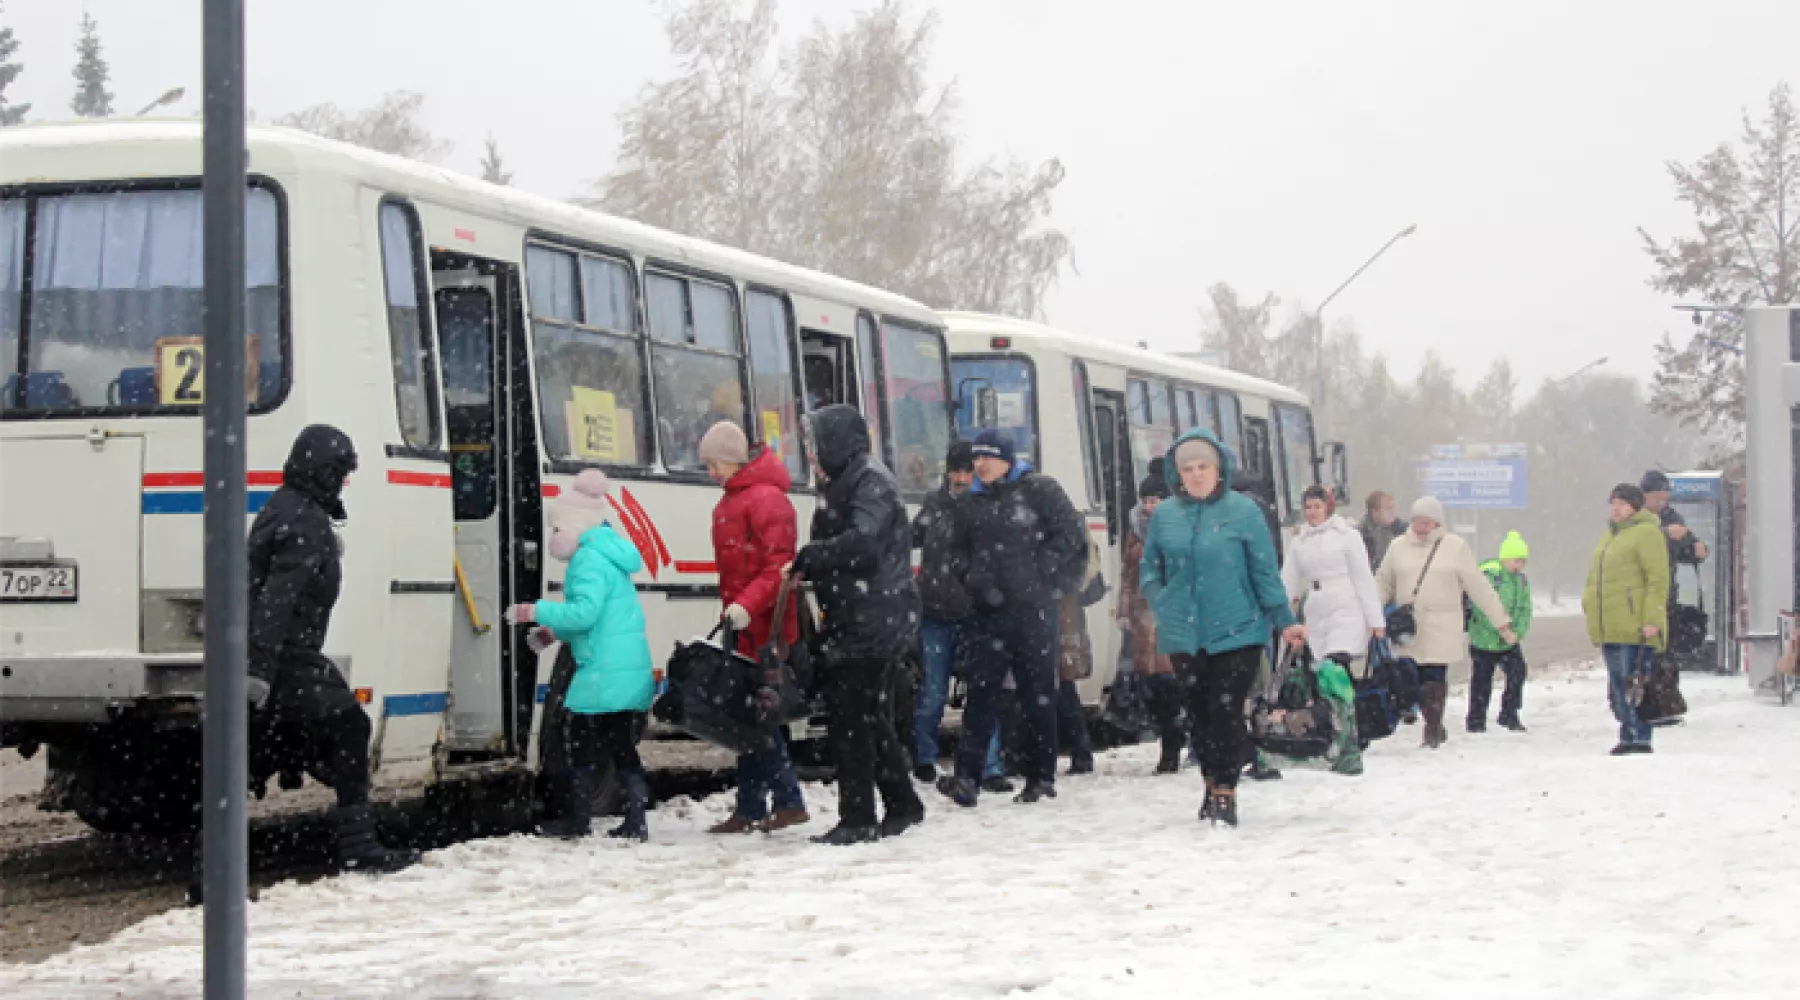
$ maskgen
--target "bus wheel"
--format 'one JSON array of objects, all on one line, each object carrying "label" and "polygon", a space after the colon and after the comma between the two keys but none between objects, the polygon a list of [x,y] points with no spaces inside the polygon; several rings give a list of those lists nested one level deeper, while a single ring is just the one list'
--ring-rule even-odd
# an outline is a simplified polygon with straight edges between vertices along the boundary
[{"label": "bus wheel", "polygon": [[123,721],[97,729],[90,741],[72,756],[67,803],[84,822],[100,832],[158,837],[188,836],[201,827],[202,740],[198,729],[159,732]]}]

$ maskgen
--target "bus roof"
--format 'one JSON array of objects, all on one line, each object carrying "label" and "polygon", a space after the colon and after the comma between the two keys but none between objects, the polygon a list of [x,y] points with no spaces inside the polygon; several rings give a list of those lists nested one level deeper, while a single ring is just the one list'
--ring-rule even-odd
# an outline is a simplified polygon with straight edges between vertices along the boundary
[{"label": "bus roof", "polygon": [[[717,271],[791,292],[866,306],[888,315],[940,328],[940,315],[914,300],[864,284],[482,180],[452,170],[279,126],[253,125],[246,130],[250,172],[269,174],[302,170],[335,172],[376,188],[507,221],[522,227],[634,249],[649,257]],[[126,121],[103,120],[21,125],[0,130],[0,185],[114,180],[122,178],[200,176],[202,160],[202,122],[194,119],[143,119]]]},{"label": "bus roof", "polygon": [[[1167,354],[1124,345],[1088,334],[1079,333],[1020,319],[981,313],[950,311],[941,314],[948,324],[948,334],[983,337],[1004,336],[1035,342],[1075,357],[1102,362],[1135,371],[1185,379],[1201,384],[1264,397],[1282,402],[1308,406],[1307,399],[1302,393],[1263,379]],[[956,344],[952,342],[952,353],[956,353]]]}]

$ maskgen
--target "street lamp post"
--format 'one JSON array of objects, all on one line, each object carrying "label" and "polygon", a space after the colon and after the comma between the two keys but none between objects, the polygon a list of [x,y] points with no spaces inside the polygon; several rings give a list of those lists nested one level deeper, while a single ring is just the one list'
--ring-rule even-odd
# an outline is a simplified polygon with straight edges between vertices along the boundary
[{"label": "street lamp post", "polygon": [[185,87],[176,87],[167,91],[136,113],[135,117],[142,117],[153,111],[181,100],[185,95]]},{"label": "street lamp post", "polygon": [[1323,369],[1323,339],[1324,335],[1323,314],[1326,307],[1400,240],[1414,234],[1417,229],[1417,224],[1410,224],[1391,237],[1373,254],[1335,289],[1323,299],[1313,312],[1315,359],[1315,391],[1313,397],[1315,413],[1323,412],[1325,397],[1325,381]]}]

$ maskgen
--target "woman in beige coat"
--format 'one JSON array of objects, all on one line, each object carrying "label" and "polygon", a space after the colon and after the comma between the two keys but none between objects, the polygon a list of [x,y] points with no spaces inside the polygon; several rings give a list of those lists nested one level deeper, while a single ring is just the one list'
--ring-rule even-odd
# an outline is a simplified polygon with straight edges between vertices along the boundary
[{"label": "woman in beige coat", "polygon": [[1412,506],[1410,531],[1392,542],[1375,576],[1383,606],[1412,604],[1418,631],[1410,640],[1396,641],[1396,654],[1413,659],[1420,666],[1420,705],[1426,721],[1423,745],[1435,749],[1448,739],[1442,720],[1447,698],[1447,665],[1467,655],[1468,645],[1463,612],[1464,595],[1495,624],[1506,642],[1516,643],[1508,615],[1465,540],[1445,528],[1442,504],[1434,497],[1422,497]]}]

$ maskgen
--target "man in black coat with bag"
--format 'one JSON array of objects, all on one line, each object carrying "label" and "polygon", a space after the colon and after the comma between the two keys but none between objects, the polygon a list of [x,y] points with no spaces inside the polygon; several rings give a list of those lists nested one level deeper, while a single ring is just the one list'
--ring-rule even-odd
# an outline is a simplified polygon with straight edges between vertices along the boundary
[{"label": "man in black coat with bag", "polygon": [[[908,758],[895,733],[889,697],[902,655],[916,640],[920,618],[920,599],[911,568],[911,529],[899,488],[891,473],[872,457],[867,423],[856,409],[841,404],[824,407],[809,418],[816,472],[826,481],[811,526],[811,541],[796,554],[790,572],[811,582],[821,609],[825,690],[839,791],[839,824],[814,842],[842,846],[898,835],[924,820],[925,811],[908,776]],[[877,824],[875,805],[877,787],[887,813]]]},{"label": "man in black coat with bag", "polygon": [[1027,785],[1014,801],[1028,804],[1056,796],[1059,599],[1077,589],[1086,566],[1087,552],[1084,521],[1056,479],[1036,473],[1016,453],[1006,433],[990,429],[979,435],[973,447],[977,481],[957,511],[953,547],[963,555],[964,585],[975,606],[965,641],[969,690],[954,774],[939,779],[939,791],[963,807],[976,805],[985,753],[995,728],[1002,685],[1009,670],[1016,685],[1023,732],[1020,751]]}]

